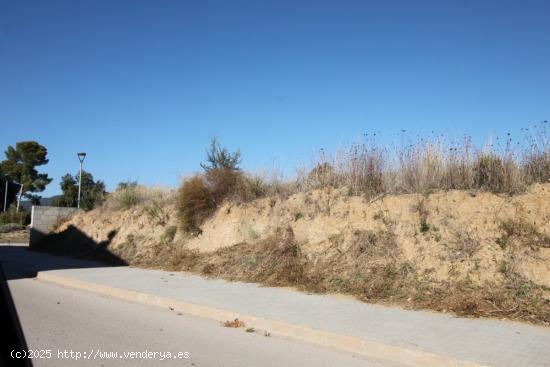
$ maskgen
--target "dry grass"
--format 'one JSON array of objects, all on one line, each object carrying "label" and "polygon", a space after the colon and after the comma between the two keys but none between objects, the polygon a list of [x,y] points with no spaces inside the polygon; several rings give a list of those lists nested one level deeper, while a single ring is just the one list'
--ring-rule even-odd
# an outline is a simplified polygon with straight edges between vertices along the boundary
[{"label": "dry grass", "polygon": [[160,198],[154,198],[148,203],[144,205],[143,210],[147,215],[150,221],[156,225],[160,225],[162,226],[166,225],[169,220],[169,214],[166,205],[165,201]]},{"label": "dry grass", "polygon": [[496,242],[504,248],[512,244],[516,244],[522,247],[528,247],[532,249],[536,249],[542,247],[550,248],[550,237],[548,234],[541,232],[536,224],[527,221],[520,217],[516,217],[504,220],[503,220],[500,225],[502,231],[502,235]]},{"label": "dry grass", "polygon": [[308,269],[309,280],[314,280],[308,289],[324,292],[340,292],[352,294],[364,300],[381,300],[395,296],[400,293],[400,288],[405,285],[412,268],[411,264],[399,260],[400,256],[399,249],[393,231],[390,226],[387,230],[373,231],[356,231],[350,241],[349,246],[346,251],[339,251],[337,247],[332,251],[317,258],[314,265]]},{"label": "dry grass", "polygon": [[[236,328],[245,327],[245,323],[237,318],[232,321],[226,320],[222,325],[225,327],[232,328]],[[253,333],[253,328],[252,331]]]},{"label": "dry grass", "polygon": [[207,217],[213,213],[216,207],[216,203],[212,197],[206,181],[204,177],[200,175],[196,175],[183,182],[179,190],[177,205],[178,213],[182,227],[186,231],[195,234],[199,234],[200,230],[199,226]]},{"label": "dry grass", "polygon": [[419,221],[419,226],[420,232],[424,233],[429,231],[430,230],[430,226],[428,222],[428,217],[429,213],[428,209],[426,205],[426,200],[422,197],[416,204],[411,207],[412,211],[418,213]]},{"label": "dry grass", "polygon": [[525,174],[530,182],[550,182],[550,149],[546,149],[545,151],[539,152],[534,152],[527,155],[523,164],[523,170]]},{"label": "dry grass", "polygon": [[[178,212],[183,229],[194,235],[201,234],[200,226],[226,199],[240,204],[260,197],[287,196],[299,192],[306,192],[316,189],[346,188],[350,195],[359,195],[371,199],[390,194],[415,193],[427,194],[436,190],[479,190],[513,195],[522,192],[532,183],[550,180],[550,149],[546,137],[546,122],[542,122],[536,139],[526,142],[531,148],[525,153],[514,145],[510,136],[502,143],[490,144],[482,148],[475,148],[469,137],[457,142],[448,142],[442,137],[423,139],[411,141],[394,150],[379,146],[375,136],[363,144],[355,143],[346,149],[338,151],[332,156],[321,150],[313,168],[299,170],[296,179],[283,183],[279,180],[267,180],[243,173],[237,166],[216,165],[184,181],[180,187],[178,199]],[[121,193],[120,204],[127,207],[140,200],[132,190]],[[215,140],[209,159],[215,163],[216,159],[227,160],[227,151],[216,146]],[[423,233],[430,228],[425,216],[420,216],[420,228]],[[235,165],[240,159],[240,153],[235,152]]]},{"label": "dry grass", "polygon": [[548,131],[548,121],[544,121],[543,123],[533,126],[531,135],[527,138],[529,142],[527,151],[524,155],[523,168],[523,172],[530,182],[550,182],[550,137]]},{"label": "dry grass", "polygon": [[[449,193],[465,199],[473,197],[478,190],[516,195],[532,183],[548,180],[550,164],[548,145],[538,143],[523,155],[513,151],[510,138],[503,148],[492,146],[476,149],[468,139],[455,144],[447,144],[441,138],[408,144],[394,153],[373,144],[355,145],[329,159],[323,151],[312,169],[303,170],[295,181],[268,180],[236,170],[212,169],[183,181],[177,196],[155,192],[138,186],[122,188],[113,193],[103,206],[108,209],[142,207],[152,224],[164,226],[168,223],[165,210],[168,204],[175,200],[182,229],[193,234],[201,233],[200,225],[226,200],[241,203],[265,196],[270,198],[253,209],[268,211],[280,228],[273,233],[272,227],[259,235],[242,237],[213,252],[203,252],[185,247],[194,239],[173,240],[178,228],[169,225],[155,236],[156,246],[138,246],[140,239],[129,236],[124,243],[113,250],[121,258],[136,266],[189,271],[230,280],[256,282],[271,286],[289,286],[312,292],[335,292],[349,294],[363,300],[450,312],[466,316],[503,317],[550,325],[549,289],[529,281],[520,266],[521,256],[543,252],[541,247],[550,247],[550,236],[520,215],[500,223],[501,234],[497,241],[501,248],[485,245],[488,240],[478,221],[473,230],[461,228],[463,220],[452,225],[438,220],[438,207],[426,198],[434,190],[467,190],[471,193]],[[321,242],[299,243],[290,225],[298,232],[306,220],[319,219],[319,226],[326,224],[323,220],[345,220],[350,223],[346,209],[333,204],[332,190],[366,196],[369,200],[351,199],[342,194],[343,199],[376,205],[374,199],[387,194],[419,193],[417,202],[410,208],[415,214],[405,213],[412,201],[399,208],[401,223],[396,223],[381,209],[373,215],[375,226],[341,230]],[[290,200],[296,207],[285,208],[280,199],[290,194],[319,188],[326,189],[305,197],[303,203]],[[435,276],[426,271],[430,261],[441,261],[431,269],[434,273],[462,263],[464,271]],[[510,200],[504,195],[477,195],[494,200]],[[411,227],[412,245],[402,234]],[[437,251],[437,260],[433,260],[425,249]],[[480,275],[485,269],[492,272],[487,278]],[[432,240],[441,236],[436,249]],[[483,263],[488,258],[491,254],[491,264]],[[434,224],[449,227],[440,230]],[[243,215],[254,215],[252,210]]]},{"label": "dry grass", "polygon": [[323,150],[320,151],[319,158],[313,169],[309,171],[306,168],[299,171],[296,183],[293,188],[298,191],[308,191],[321,188],[332,187],[347,187],[351,195],[358,195],[365,194],[371,196],[378,194],[385,191],[384,180],[385,151],[376,147],[371,147],[365,144],[353,144],[348,150],[341,152],[337,152],[334,158],[329,159]]},{"label": "dry grass", "polygon": [[461,316],[480,317],[490,317],[505,318],[513,320],[520,320],[550,326],[550,306],[548,300],[544,296],[544,288],[536,285],[526,280],[517,274],[511,274],[501,283],[488,282],[481,285],[475,285],[466,279],[452,284],[448,283],[423,283],[415,288],[417,293],[410,301],[413,307],[429,309],[445,312],[453,312]]},{"label": "dry grass", "polygon": [[[446,312],[452,312],[462,316],[510,318],[546,325],[550,325],[550,303],[544,297],[544,288],[525,279],[515,272],[508,270],[502,283],[489,282],[481,284],[475,284],[466,280],[451,282],[435,281],[416,272],[414,264],[406,261],[400,263],[398,247],[391,230],[375,231],[360,231],[356,233],[348,250],[344,252],[336,250],[311,258],[304,257],[289,231],[280,231],[278,235],[256,245],[242,244],[209,253],[181,249],[171,266],[170,270],[187,270],[228,280],[256,282],[271,286],[291,286],[311,292],[350,294],[364,301],[396,304],[417,309],[430,309]],[[466,256],[472,256],[477,250],[477,245],[471,243],[467,235],[465,242],[460,242]],[[163,260],[156,259],[157,264]]]},{"label": "dry grass", "polygon": [[0,243],[28,243],[29,239],[29,231],[25,229],[22,229],[18,230],[10,230],[6,232],[4,232],[0,231]]},{"label": "dry grass", "polygon": [[0,213],[0,242],[9,243],[28,243],[29,237],[29,232],[26,228],[26,226],[30,221],[30,213],[24,210],[17,212],[14,207],[10,207],[6,212]]},{"label": "dry grass", "polygon": [[170,226],[166,227],[159,241],[163,244],[168,244],[172,242],[173,242],[175,236],[177,231],[177,226]]},{"label": "dry grass", "polygon": [[269,176],[265,175],[242,173],[238,181],[230,198],[237,203],[244,203],[249,202],[258,198],[280,196],[288,196],[292,190],[291,184],[282,182],[280,178],[277,175],[273,174]]},{"label": "dry grass", "polygon": [[448,247],[450,251],[449,258],[453,260],[459,260],[467,258],[471,258],[480,250],[481,246],[480,240],[474,231],[470,230],[461,230],[454,230],[454,240],[449,243]]},{"label": "dry grass", "polygon": [[167,204],[173,201],[174,195],[174,190],[161,187],[148,187],[134,183],[120,185],[115,192],[109,194],[101,207],[104,210],[123,210],[135,207],[144,207],[146,211],[150,211],[152,216],[155,216],[157,220],[165,220],[165,213],[160,212]]},{"label": "dry grass", "polygon": [[329,187],[347,187],[351,195],[364,195],[370,198],[380,194],[424,193],[436,190],[450,190],[454,189],[491,191],[497,193],[517,194],[533,183],[550,182],[550,146],[546,129],[548,123],[545,121],[537,126],[537,134],[529,138],[520,145],[514,145],[509,134],[503,144],[497,139],[497,143],[480,148],[474,147],[469,136],[458,142],[448,142],[442,137],[412,141],[398,149],[390,150],[379,145],[375,139],[370,139],[366,144],[352,144],[349,148],[337,152],[331,157],[322,149],[317,160],[310,170],[302,169],[298,172],[297,183],[293,186],[296,191],[308,191],[313,189]]},{"label": "dry grass", "polygon": [[234,280],[253,281],[272,286],[296,286],[304,283],[305,275],[305,259],[300,250],[300,246],[295,242],[292,230],[288,228],[284,230],[280,230],[273,236],[257,244],[242,244],[216,251],[211,257],[203,256],[198,270],[204,274],[218,276],[228,279]]},{"label": "dry grass", "polygon": [[56,220],[52,227],[51,231],[54,232],[58,231],[59,227],[60,228],[73,217],[74,214],[68,214],[66,215],[60,215]]},{"label": "dry grass", "polygon": [[[516,319],[550,326],[550,302],[544,295],[548,290],[525,279],[515,269],[514,257],[510,256],[501,266],[502,280],[480,283],[474,283],[468,279],[436,280],[429,275],[419,272],[416,264],[403,258],[394,229],[395,223],[388,222],[385,228],[378,230],[355,231],[350,238],[335,236],[325,252],[305,255],[290,228],[278,229],[274,235],[257,243],[243,243],[209,252],[188,249],[184,245],[170,241],[162,241],[147,253],[137,251],[138,238],[128,238],[123,246],[119,245],[111,251],[130,265],[174,271],[189,271],[213,277],[236,281],[255,282],[270,286],[289,286],[312,292],[350,294],[364,301],[395,304],[410,308],[429,309],[475,317],[492,317]],[[474,256],[479,248],[479,243],[474,235],[468,232],[456,232],[456,244],[451,244],[453,253],[462,259]],[[532,230],[521,232],[515,227],[509,238],[531,237]],[[74,255],[89,258],[100,253],[88,252],[75,252]],[[64,250],[71,251],[76,247],[71,245]],[[70,238],[64,238],[63,244],[69,243]]]}]

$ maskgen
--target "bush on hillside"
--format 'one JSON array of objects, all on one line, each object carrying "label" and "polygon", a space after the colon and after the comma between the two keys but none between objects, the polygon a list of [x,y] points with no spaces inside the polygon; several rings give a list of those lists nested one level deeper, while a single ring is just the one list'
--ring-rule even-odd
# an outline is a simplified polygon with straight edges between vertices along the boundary
[{"label": "bush on hillside", "polygon": [[475,188],[495,192],[503,192],[512,193],[516,192],[521,184],[519,181],[519,169],[515,162],[509,157],[500,157],[493,154],[482,154],[477,157],[473,167]]},{"label": "bush on hillside", "polygon": [[235,193],[237,187],[240,182],[242,174],[238,171],[227,168],[219,168],[207,171],[204,175],[210,196],[210,198],[216,206],[221,204],[224,200]]},{"label": "bush on hillside", "polygon": [[246,202],[262,197],[266,196],[272,193],[274,187],[270,187],[261,177],[248,175],[242,174],[244,175],[240,175],[235,186],[233,196],[234,200],[238,202]]},{"label": "bush on hillside", "polygon": [[5,224],[0,224],[0,233],[7,233],[15,231],[17,231],[25,229],[26,228],[22,225],[18,223],[9,223]]},{"label": "bush on hillside", "polygon": [[111,206],[117,209],[128,209],[140,204],[143,200],[137,181],[127,181],[118,183],[116,190],[108,196],[107,206]]},{"label": "bush on hillside", "polygon": [[135,181],[119,182],[116,190],[108,195],[101,209],[112,210],[126,210],[138,207],[142,208],[152,221],[162,225],[166,224],[169,218],[165,206],[173,202],[174,196],[174,190],[159,186],[147,187],[139,184]]},{"label": "bush on hillside", "polygon": [[200,234],[200,226],[205,219],[214,212],[216,208],[229,198],[239,201],[248,200],[258,197],[264,188],[262,182],[246,176],[241,172],[239,166],[241,156],[239,150],[232,153],[220,145],[216,139],[212,139],[210,146],[206,153],[207,159],[201,165],[205,173],[198,174],[183,182],[178,192],[177,206],[180,222],[184,230],[193,234]]},{"label": "bush on hillside", "polygon": [[542,183],[546,182],[550,182],[550,151],[543,151],[530,154],[525,158],[524,167],[524,173],[527,178],[532,182],[538,182]]},{"label": "bush on hillside", "polygon": [[177,201],[177,208],[181,225],[185,231],[194,234],[200,234],[200,225],[204,219],[208,217],[214,210],[216,206],[204,176],[197,174],[189,179],[185,180],[179,189]]}]

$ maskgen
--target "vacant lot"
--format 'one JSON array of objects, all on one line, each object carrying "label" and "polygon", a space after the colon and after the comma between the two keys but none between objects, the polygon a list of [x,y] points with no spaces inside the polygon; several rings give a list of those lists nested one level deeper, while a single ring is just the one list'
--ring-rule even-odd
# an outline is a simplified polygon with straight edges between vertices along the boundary
[{"label": "vacant lot", "polygon": [[[351,195],[344,189],[321,189],[284,196],[272,196],[238,204],[228,201],[202,223],[200,235],[179,230],[174,192],[140,187],[140,199],[128,207],[118,207],[108,202],[100,208],[72,217],[43,245],[45,249],[86,257],[96,256],[100,247],[134,266],[191,271],[214,277],[255,282],[277,286],[290,286],[314,292],[330,292],[350,294],[368,302],[378,302],[416,308],[425,308],[471,316],[510,318],[548,325],[550,319],[550,184],[535,184],[523,193],[514,196],[472,191],[438,191],[425,194],[388,195],[370,199]],[[79,246],[79,237],[66,237],[75,228],[88,239]]]}]

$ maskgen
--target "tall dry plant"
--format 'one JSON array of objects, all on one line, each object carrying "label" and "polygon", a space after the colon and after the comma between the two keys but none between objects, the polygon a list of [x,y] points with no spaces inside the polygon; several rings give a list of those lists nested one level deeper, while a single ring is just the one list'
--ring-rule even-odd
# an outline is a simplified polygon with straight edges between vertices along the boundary
[{"label": "tall dry plant", "polygon": [[[530,182],[550,182],[550,138],[548,134],[548,121],[544,121],[539,124],[534,126],[531,133],[527,136],[528,144],[527,150],[524,155],[523,166],[523,172],[524,174]],[[530,131],[527,128],[526,131]]]},{"label": "tall dry plant", "polygon": [[509,133],[502,147],[498,138],[496,144],[490,144],[480,149],[475,148],[470,137],[464,137],[461,141],[448,143],[443,137],[432,139],[421,139],[393,151],[380,147],[374,140],[366,144],[353,143],[349,149],[338,151],[332,156],[321,150],[317,161],[311,170],[302,168],[298,173],[294,190],[301,191],[330,187],[335,188],[346,187],[351,195],[363,195],[367,197],[373,197],[380,194],[424,193],[436,190],[478,190],[512,194],[524,191],[528,185],[538,182],[550,182],[550,145],[546,133],[547,121],[536,127],[536,132],[528,143],[529,149],[522,151],[519,144],[514,145]]}]

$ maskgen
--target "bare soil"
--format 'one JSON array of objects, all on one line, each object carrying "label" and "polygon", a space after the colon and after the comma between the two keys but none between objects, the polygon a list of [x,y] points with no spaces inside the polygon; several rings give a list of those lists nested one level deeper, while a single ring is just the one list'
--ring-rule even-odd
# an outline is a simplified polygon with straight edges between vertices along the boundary
[{"label": "bare soil", "polygon": [[536,184],[523,194],[513,196],[492,194],[488,192],[442,191],[424,194],[384,196],[371,200],[349,195],[346,189],[327,189],[295,194],[288,197],[269,197],[242,204],[226,203],[201,226],[202,234],[190,236],[180,229],[174,234],[174,226],[178,225],[174,204],[170,200],[153,211],[147,204],[116,210],[108,206],[77,215],[58,228],[60,235],[72,225],[95,242],[99,243],[131,265],[176,270],[186,270],[233,280],[253,281],[276,286],[290,286],[309,291],[351,294],[365,301],[450,312],[462,315],[517,319],[545,325],[550,325],[550,184]]}]

